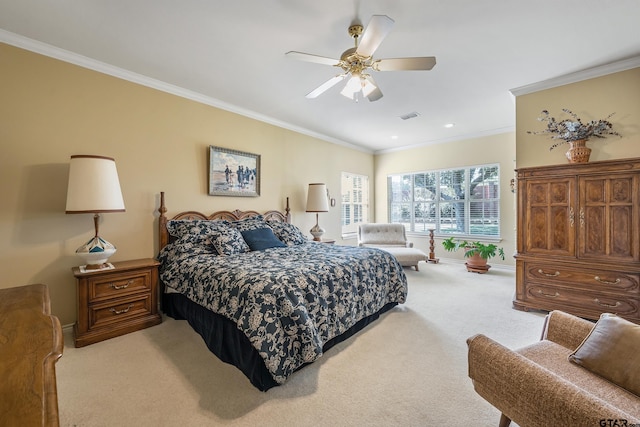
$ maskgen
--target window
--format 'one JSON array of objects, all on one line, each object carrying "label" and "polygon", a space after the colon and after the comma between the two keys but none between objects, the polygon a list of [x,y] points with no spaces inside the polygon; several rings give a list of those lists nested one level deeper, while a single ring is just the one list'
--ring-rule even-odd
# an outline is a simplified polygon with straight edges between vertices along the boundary
[{"label": "window", "polygon": [[436,234],[451,234],[475,236],[500,237],[500,212],[499,165],[488,165],[446,170],[394,175],[388,176],[389,212],[390,223],[403,223],[408,231],[420,233],[427,233],[429,229],[434,229]]},{"label": "window", "polygon": [[353,234],[357,233],[358,225],[369,222],[369,178],[366,176],[343,172],[341,179],[341,186],[342,208],[341,216],[342,222],[342,235]]}]

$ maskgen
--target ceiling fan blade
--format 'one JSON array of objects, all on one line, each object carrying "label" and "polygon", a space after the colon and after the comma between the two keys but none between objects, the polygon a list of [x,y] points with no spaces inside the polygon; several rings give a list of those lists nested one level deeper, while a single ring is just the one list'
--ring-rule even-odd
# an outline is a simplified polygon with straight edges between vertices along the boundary
[{"label": "ceiling fan blade", "polygon": [[375,61],[372,65],[372,68],[377,71],[390,71],[413,70],[431,70],[436,64],[436,57],[413,57],[411,58],[403,58],[383,59]]},{"label": "ceiling fan blade", "polygon": [[373,15],[368,25],[363,34],[356,51],[357,54],[366,57],[371,57],[387,35],[391,29],[394,23],[394,20],[385,15]]},{"label": "ceiling fan blade", "polygon": [[383,97],[383,95],[377,84],[373,79],[371,76],[366,76],[366,80],[375,86],[375,89],[374,89],[367,95],[366,96],[369,101],[372,102],[376,101]]},{"label": "ceiling fan blade", "polygon": [[341,81],[346,77],[346,74],[342,74],[333,77],[306,95],[306,98],[315,98]]},{"label": "ceiling fan blade", "polygon": [[300,52],[295,51],[291,51],[284,54],[290,58],[303,61],[317,63],[334,66],[338,64],[339,60],[331,58]]}]

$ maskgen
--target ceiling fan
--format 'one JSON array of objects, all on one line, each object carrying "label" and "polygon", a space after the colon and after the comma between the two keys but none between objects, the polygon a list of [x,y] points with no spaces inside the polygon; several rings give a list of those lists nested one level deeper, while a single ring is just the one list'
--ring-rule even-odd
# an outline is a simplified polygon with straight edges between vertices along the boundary
[{"label": "ceiling fan", "polygon": [[394,20],[385,15],[373,15],[364,33],[363,26],[359,24],[353,24],[348,28],[348,32],[355,42],[355,47],[350,48],[343,52],[339,60],[335,59],[301,52],[292,51],[285,53],[289,57],[304,61],[330,65],[342,68],[343,72],[333,77],[306,95],[306,98],[315,98],[343,80],[349,79],[340,93],[344,96],[353,100],[358,101],[360,93],[371,102],[379,100],[383,94],[368,71],[430,70],[436,65],[436,57],[418,57],[383,59],[373,59],[373,55],[393,26]]}]

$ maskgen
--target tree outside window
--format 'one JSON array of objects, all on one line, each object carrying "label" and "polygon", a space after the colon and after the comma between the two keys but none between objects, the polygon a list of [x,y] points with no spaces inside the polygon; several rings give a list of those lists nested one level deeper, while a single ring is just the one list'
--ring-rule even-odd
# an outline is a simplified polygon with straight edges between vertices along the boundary
[{"label": "tree outside window", "polygon": [[499,165],[489,165],[454,169],[394,175],[388,176],[389,216],[391,222],[403,224],[408,231],[419,233],[427,233],[431,228],[438,234],[498,237],[500,232],[500,212]]}]

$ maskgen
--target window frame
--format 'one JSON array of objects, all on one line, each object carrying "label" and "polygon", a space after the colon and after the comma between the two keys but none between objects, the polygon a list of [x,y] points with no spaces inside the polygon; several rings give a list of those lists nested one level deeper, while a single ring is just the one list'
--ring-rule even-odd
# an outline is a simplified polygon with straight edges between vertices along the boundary
[{"label": "window frame", "polygon": [[[489,164],[466,166],[452,168],[391,174],[387,175],[387,210],[389,221],[403,223],[410,234],[419,235],[429,234],[429,228],[434,229],[434,235],[441,237],[453,236],[470,240],[501,241],[501,185],[500,166],[497,162]],[[462,198],[443,199],[442,191],[451,191],[456,185],[443,184],[442,176],[459,174],[462,170],[464,173]],[[447,217],[442,215],[443,211],[455,211],[456,204],[463,213],[463,217],[457,220],[458,226],[447,232],[443,226]],[[473,184],[470,178],[471,172],[480,169],[495,169],[495,174],[491,176],[480,175],[480,183]],[[421,194],[418,198],[416,188],[416,176],[421,182]],[[481,197],[473,197],[472,191],[477,189],[481,185]],[[449,219],[449,224],[455,221],[453,214]],[[478,212],[480,206],[480,216],[473,216]],[[421,217],[418,211],[427,213]],[[410,182],[408,189],[406,182],[407,178]],[[396,195],[400,196],[398,200],[393,200]],[[394,179],[404,181],[398,184]],[[418,216],[425,221],[417,221]],[[489,233],[481,231],[495,230]],[[474,228],[481,232],[473,232]],[[397,185],[402,186],[399,191]],[[425,228],[429,223],[430,227]]]},{"label": "window frame", "polygon": [[[342,171],[341,175],[341,234],[342,238],[356,237],[359,224],[369,223],[371,205],[370,198],[370,181],[369,176],[350,172]],[[354,195],[353,192],[358,188],[354,180],[356,177],[362,180],[361,186],[366,188],[360,188],[360,200],[352,200]],[[345,180],[350,180],[350,184],[349,189],[345,188]],[[349,217],[347,223],[345,215],[348,212]],[[346,197],[347,191],[351,193]]]}]

